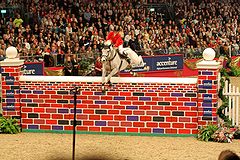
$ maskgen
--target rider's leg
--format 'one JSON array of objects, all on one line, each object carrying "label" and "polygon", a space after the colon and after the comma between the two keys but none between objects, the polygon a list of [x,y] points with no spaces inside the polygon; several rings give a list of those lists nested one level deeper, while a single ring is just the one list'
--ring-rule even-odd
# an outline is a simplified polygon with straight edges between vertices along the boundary
[{"label": "rider's leg", "polygon": [[124,53],[123,45],[120,45],[118,48],[120,54],[123,55],[124,55],[124,58],[125,56],[127,61],[130,65],[131,61],[130,58],[129,58],[127,53],[125,51]]}]

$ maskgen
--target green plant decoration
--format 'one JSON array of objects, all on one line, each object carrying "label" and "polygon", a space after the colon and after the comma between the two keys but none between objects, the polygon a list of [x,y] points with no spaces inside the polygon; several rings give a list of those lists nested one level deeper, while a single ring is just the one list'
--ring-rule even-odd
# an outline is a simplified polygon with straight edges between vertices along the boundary
[{"label": "green plant decoration", "polygon": [[0,132],[10,134],[15,134],[20,132],[20,128],[18,124],[16,119],[1,117],[0,118]]},{"label": "green plant decoration", "polygon": [[233,67],[231,65],[231,58],[227,57],[228,58],[226,64],[226,68],[222,68],[220,71],[221,77],[220,82],[220,86],[218,94],[219,97],[222,101],[222,105],[218,108],[217,113],[222,120],[224,120],[224,122],[226,126],[230,126],[231,125],[231,121],[230,121],[228,116],[226,116],[223,112],[229,105],[228,97],[223,95],[223,91],[225,86],[225,81],[228,81],[230,84],[230,80],[229,76],[232,74],[232,71],[231,71]]},{"label": "green plant decoration", "polygon": [[211,141],[213,140],[212,136],[218,129],[219,128],[215,125],[212,124],[205,126],[201,129],[199,130],[198,139],[204,141],[209,142],[207,141]]}]

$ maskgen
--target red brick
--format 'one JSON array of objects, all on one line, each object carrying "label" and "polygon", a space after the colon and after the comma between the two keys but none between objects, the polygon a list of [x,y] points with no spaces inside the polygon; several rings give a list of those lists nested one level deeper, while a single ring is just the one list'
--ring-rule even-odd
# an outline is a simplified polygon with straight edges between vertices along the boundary
[{"label": "red brick", "polygon": [[43,113],[45,112],[45,108],[34,108],[34,112],[40,113],[38,112]]},{"label": "red brick", "polygon": [[[44,103],[43,101],[45,100],[41,99],[33,99],[33,103]],[[40,104],[39,105],[39,107],[41,107]],[[49,105],[50,108],[50,104],[46,104]],[[47,105],[43,104],[46,105],[44,107]]]},{"label": "red brick", "polygon": [[88,115],[84,115],[80,114],[81,115],[77,115],[77,119],[82,120],[87,120],[88,119]]},{"label": "red brick", "polygon": [[182,101],[187,102],[192,100],[189,98],[178,98],[178,101]]},{"label": "red brick", "polygon": [[147,122],[146,125],[148,127],[158,127],[158,123],[154,122]]},{"label": "red brick", "polygon": [[197,112],[193,112],[187,111],[185,112],[185,116],[197,116]]},{"label": "red brick", "polygon": [[78,99],[82,99],[80,100],[87,99],[87,96],[82,95],[78,95],[77,98]]},{"label": "red brick", "polygon": [[126,97],[126,100],[135,101],[139,100],[138,99],[138,97]]},{"label": "red brick", "polygon": [[146,111],[146,114],[149,115],[158,115],[158,111]]},{"label": "red brick", "polygon": [[184,117],[179,117],[179,122],[190,122],[192,120],[190,118]]},{"label": "red brick", "polygon": [[113,127],[103,127],[101,128],[102,132],[113,132]]},{"label": "red brick", "polygon": [[130,101],[120,101],[120,105],[131,105],[132,102]]},{"label": "red brick", "polygon": [[101,120],[113,120],[113,115],[102,115],[101,118]]},{"label": "red brick", "polygon": [[183,106],[183,102],[172,102],[172,105]]},{"label": "red brick", "polygon": [[89,127],[89,131],[95,131],[93,132],[97,131],[95,132],[100,132],[100,127]]},{"label": "red brick", "polygon": [[119,92],[113,92],[109,91],[111,92],[107,92],[107,95],[118,96],[119,96]]},{"label": "red brick", "polygon": [[119,110],[108,110],[108,114],[119,114]]},{"label": "red brick", "polygon": [[93,95],[93,92],[91,91],[82,91],[81,94],[84,95]]},{"label": "red brick", "polygon": [[138,133],[139,129],[137,128],[127,128],[127,132],[134,132]]},{"label": "red brick", "polygon": [[133,101],[133,105],[144,105],[144,102],[142,101],[137,102],[139,101],[135,101],[134,103]]},{"label": "red brick", "polygon": [[159,96],[168,97],[166,96],[170,97],[170,93],[160,93],[158,94]]},{"label": "red brick", "polygon": [[190,123],[186,123],[185,126],[185,128],[197,128],[197,124]]},{"label": "red brick", "polygon": [[151,133],[151,128],[140,128],[140,133]]},{"label": "red brick", "polygon": [[[29,95],[28,93],[27,98],[38,98],[38,95],[30,94]],[[16,98],[16,97],[15,96],[15,98]]]},{"label": "red brick", "polygon": [[177,101],[177,98],[175,97],[168,97],[164,98],[166,100],[164,101],[174,102],[172,101]]},{"label": "red brick", "polygon": [[120,92],[120,96],[131,96],[132,93],[130,92]]},{"label": "red brick", "polygon": [[98,96],[88,96],[88,99],[99,100],[100,100],[100,97]]},{"label": "red brick", "polygon": [[145,115],[145,111],[141,111],[135,110],[133,111],[133,115]]},{"label": "red brick", "polygon": [[143,122],[133,122],[133,127],[145,127],[145,123]]},{"label": "red brick", "polygon": [[43,119],[34,119],[34,124],[45,124],[45,120]]},{"label": "red brick", "polygon": [[62,108],[64,106],[61,104],[52,104],[49,106],[57,108]]},{"label": "red brick", "polygon": [[161,106],[153,105],[151,110],[163,110],[163,106]]},{"label": "red brick", "polygon": [[108,126],[119,126],[119,122],[113,121],[109,121],[108,124]]},{"label": "red brick", "polygon": [[63,114],[52,114],[52,119],[63,119]]},{"label": "red brick", "polygon": [[159,115],[164,116],[170,116],[171,112],[169,111],[159,111]]},{"label": "red brick", "polygon": [[81,126],[77,126],[77,130],[80,131],[88,131],[88,127]]},{"label": "red brick", "polygon": [[114,127],[114,132],[126,132],[126,129],[124,128],[118,127]]},{"label": "red brick", "polygon": [[50,118],[50,114],[40,114],[40,118]]},{"label": "red brick", "polygon": [[125,109],[125,106],[121,105],[114,105],[113,108],[116,109]]},{"label": "red brick", "polygon": [[184,123],[173,123],[172,126],[174,128],[184,128]]},{"label": "red brick", "polygon": [[51,98],[58,99],[62,99],[63,96],[61,95],[51,95]]},{"label": "red brick", "polygon": [[89,115],[89,120],[100,120],[100,115]]},{"label": "red brick", "polygon": [[73,130],[73,126],[64,126],[64,130]]},{"label": "red brick", "polygon": [[177,110],[177,106],[165,106],[165,108],[164,106],[165,110]]},{"label": "red brick", "polygon": [[98,104],[89,104],[88,107],[89,108],[99,109],[100,107],[100,105]]},{"label": "red brick", "polygon": [[94,114],[94,109],[83,109],[83,113],[86,114]]},{"label": "red brick", "polygon": [[14,70],[14,68],[4,68],[4,72],[8,72],[8,73],[12,72],[16,72]]},{"label": "red brick", "polygon": [[83,126],[93,126],[94,125],[94,121],[83,121]]},{"label": "red brick", "polygon": [[93,104],[93,100],[89,100],[83,99],[82,102],[82,104]]},{"label": "red brick", "polygon": [[23,107],[21,108],[22,112],[32,112],[32,109],[34,108],[27,108]]},{"label": "red brick", "polygon": [[[151,102],[145,102],[147,106],[148,105],[157,105],[157,102],[156,102],[152,100]],[[153,96],[153,98],[154,98],[154,97]]]},{"label": "red brick", "polygon": [[107,101],[107,104],[118,104],[118,101]]},{"label": "red brick", "polygon": [[40,129],[45,130],[51,130],[51,125],[40,125]]},{"label": "red brick", "polygon": [[56,109],[52,108],[46,108],[46,113],[56,113],[57,112]]},{"label": "red brick", "polygon": [[120,114],[125,115],[132,115],[132,110],[121,110]]},{"label": "red brick", "polygon": [[114,107],[111,105],[101,105],[101,107],[100,105],[101,109],[112,109]]},{"label": "red brick", "polygon": [[114,116],[114,120],[123,121],[127,120],[126,119],[126,116],[116,115]]},{"label": "red brick", "polygon": [[45,91],[45,94],[56,94],[56,91]]},{"label": "red brick", "polygon": [[191,134],[191,130],[189,129],[179,129],[179,134]]},{"label": "red brick", "polygon": [[101,100],[113,100],[113,96],[101,96]]},{"label": "red brick", "polygon": [[170,128],[171,127],[171,123],[159,123],[159,127],[162,128]]},{"label": "red brick", "polygon": [[32,124],[33,123],[33,119],[28,119],[22,118],[22,123],[27,124]]},{"label": "red brick", "polygon": [[152,120],[152,116],[140,116],[140,121],[151,121]]},{"label": "red brick", "polygon": [[46,124],[57,124],[57,120],[46,120]]},{"label": "red brick", "polygon": [[56,103],[56,100],[51,99],[47,99],[46,98],[45,103]]},{"label": "red brick", "polygon": [[153,93],[147,92],[149,93],[145,93],[145,96],[154,96],[152,97],[157,96],[157,93]]},{"label": "red brick", "polygon": [[192,132],[192,134],[198,134],[198,129],[193,129]]},{"label": "red brick", "polygon": [[133,126],[132,122],[121,122],[120,126],[125,127],[132,127]]},{"label": "red brick", "polygon": [[166,122],[177,122],[178,121],[177,117],[166,117]]},{"label": "red brick", "polygon": [[139,106],[139,110],[150,110],[151,108],[151,107],[147,105],[142,105],[144,106]]},{"label": "red brick", "polygon": [[206,80],[208,76],[202,76],[204,75],[200,76],[199,74],[198,79],[205,80]]},{"label": "red brick", "polygon": [[186,107],[180,106],[178,107],[178,111],[186,111],[190,110],[190,107]]}]

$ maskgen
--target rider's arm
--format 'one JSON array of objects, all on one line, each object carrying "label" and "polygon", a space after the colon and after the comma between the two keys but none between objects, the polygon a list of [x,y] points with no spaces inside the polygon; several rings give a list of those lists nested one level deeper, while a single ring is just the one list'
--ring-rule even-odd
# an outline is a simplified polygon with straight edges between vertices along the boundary
[{"label": "rider's arm", "polygon": [[118,47],[123,44],[123,41],[121,37],[119,37],[116,42],[114,46],[117,47]]},{"label": "rider's arm", "polygon": [[108,35],[106,39],[107,40],[111,40],[113,35],[114,35],[114,32],[111,31]]}]

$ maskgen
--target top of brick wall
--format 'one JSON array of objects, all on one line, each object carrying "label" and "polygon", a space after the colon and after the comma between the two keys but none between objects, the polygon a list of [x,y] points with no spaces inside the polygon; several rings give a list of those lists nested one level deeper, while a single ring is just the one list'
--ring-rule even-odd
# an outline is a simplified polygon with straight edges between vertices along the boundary
[{"label": "top of brick wall", "polygon": [[[196,84],[197,82],[197,78],[174,78],[146,77],[114,77],[110,80],[114,83],[165,83],[184,84]],[[100,77],[93,77],[87,76],[89,77],[79,76],[21,76],[20,79],[20,81],[24,81],[41,82],[101,82],[102,78]]]}]

